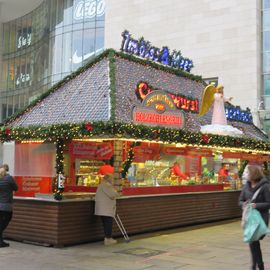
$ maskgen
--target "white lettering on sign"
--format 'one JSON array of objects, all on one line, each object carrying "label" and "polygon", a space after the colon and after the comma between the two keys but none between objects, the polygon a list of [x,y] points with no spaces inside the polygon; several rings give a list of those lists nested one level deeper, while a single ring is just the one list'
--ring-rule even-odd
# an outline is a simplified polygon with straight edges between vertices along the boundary
[{"label": "white lettering on sign", "polygon": [[77,20],[81,20],[85,18],[90,19],[90,18],[94,18],[95,16],[99,17],[104,15],[105,11],[105,1],[103,0],[84,0],[86,1],[82,1],[78,2],[74,9],[74,19]]},{"label": "white lettering on sign", "polygon": [[19,73],[21,74],[17,77],[16,81],[16,85],[20,85],[18,84],[26,82],[30,81],[30,74],[26,73],[28,74]]},{"label": "white lettering on sign", "polygon": [[17,47],[19,49],[26,46],[30,46],[31,44],[31,33],[29,33],[28,32],[27,37],[23,36],[21,36],[18,38],[18,42]]}]

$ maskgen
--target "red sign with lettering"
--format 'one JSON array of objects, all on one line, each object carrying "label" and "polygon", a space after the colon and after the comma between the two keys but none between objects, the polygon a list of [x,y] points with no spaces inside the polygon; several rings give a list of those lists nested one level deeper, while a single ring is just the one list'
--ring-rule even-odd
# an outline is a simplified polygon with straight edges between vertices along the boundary
[{"label": "red sign with lettering", "polygon": [[133,162],[144,162],[147,160],[158,160],[160,156],[160,148],[159,144],[141,143],[140,146],[138,146],[134,147],[134,157]]},{"label": "red sign with lettering", "polygon": [[85,142],[72,142],[70,146],[71,148],[71,153],[77,158],[82,158],[96,160],[108,160],[112,157],[113,153],[113,147],[111,143],[105,143]]},{"label": "red sign with lettering", "polygon": [[191,149],[193,150],[188,150],[187,153],[189,156],[199,156],[208,157],[212,157],[213,155],[212,151],[211,150],[195,149]]},{"label": "red sign with lettering", "polygon": [[186,155],[187,152],[185,148],[168,147],[164,147],[163,150],[163,154],[168,155]]},{"label": "red sign with lettering", "polygon": [[31,176],[15,176],[14,178],[18,185],[18,189],[15,193],[16,196],[31,197],[35,197],[36,192],[37,193],[52,193],[52,177]]},{"label": "red sign with lettering", "polygon": [[257,162],[259,162],[270,161],[270,157],[269,155],[265,156],[255,155],[243,153],[233,153],[225,152],[227,153],[223,153],[223,158],[230,158],[246,160]]}]

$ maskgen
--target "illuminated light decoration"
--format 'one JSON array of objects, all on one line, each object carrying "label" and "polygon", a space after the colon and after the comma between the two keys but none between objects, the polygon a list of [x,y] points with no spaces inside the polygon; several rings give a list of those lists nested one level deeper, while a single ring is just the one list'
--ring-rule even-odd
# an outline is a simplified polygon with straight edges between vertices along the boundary
[{"label": "illuminated light decoration", "polygon": [[74,14],[73,16],[75,20],[79,20],[88,19],[94,18],[95,16],[99,17],[104,15],[105,11],[105,1],[103,0],[87,0],[83,1],[80,1],[75,5],[74,10]]},{"label": "illuminated light decoration", "polygon": [[112,140],[135,141],[151,142],[155,138],[154,131],[159,131],[160,137],[159,143],[165,143],[176,144],[176,146],[186,146],[207,148],[221,151],[250,152],[258,154],[263,154],[270,155],[270,145],[269,141],[258,140],[249,138],[238,138],[227,136],[208,134],[209,140],[208,144],[206,145],[202,143],[202,133],[198,132],[192,132],[182,129],[171,129],[163,127],[153,127],[108,121],[108,122],[96,121],[98,122],[90,122],[93,126],[93,131],[90,132],[85,129],[85,123],[75,124],[76,123],[62,124],[58,124],[47,126],[12,127],[12,132],[8,137],[5,133],[5,130],[10,127],[6,126],[0,127],[0,142],[6,142],[11,141],[44,140],[48,142],[57,142],[59,137],[65,140],[91,140],[96,141],[101,140],[100,136],[102,133],[102,140]]},{"label": "illuminated light decoration", "polygon": [[29,140],[27,141],[22,141],[19,143],[24,144],[39,144],[44,142],[44,140]]},{"label": "illuminated light decoration", "polygon": [[[198,99],[188,98],[183,95],[177,95],[166,91],[166,93],[173,101],[173,102],[178,110],[179,109],[196,113],[200,112],[199,111],[199,103]],[[152,88],[152,87],[147,84],[149,83],[143,82],[139,82],[137,85],[135,92],[138,99],[142,101],[146,98],[147,95],[155,91],[160,91],[160,90]]]},{"label": "illuminated light decoration", "polygon": [[150,92],[145,96],[141,106],[134,106],[132,113],[133,118],[133,122],[137,124],[145,124],[153,126],[162,126],[179,129],[184,127],[185,121],[184,115],[183,115],[182,111],[177,110],[175,105],[172,99],[163,91],[158,90],[156,91]]},{"label": "illuminated light decoration", "polygon": [[152,61],[158,62],[164,65],[190,72],[193,66],[193,61],[189,59],[182,56],[180,51],[176,52],[175,50],[170,56],[170,52],[168,47],[164,47],[160,49],[151,45],[149,41],[145,41],[144,38],[137,40],[131,38],[131,34],[126,30],[122,33],[123,41],[122,39],[121,50],[127,53],[133,54]]},{"label": "illuminated light decoration", "polygon": [[166,111],[165,110],[165,105],[161,103],[157,103],[155,106],[155,109],[160,112]]},{"label": "illuminated light decoration", "polygon": [[135,123],[146,123],[158,125],[169,125],[167,126],[175,125],[180,126],[183,124],[183,120],[180,116],[170,115],[162,115],[150,112],[140,112],[136,111],[138,112],[134,112],[133,117],[133,121],[134,119]]},{"label": "illuminated light decoration", "polygon": [[249,108],[248,108],[245,110],[240,110],[242,109],[238,106],[235,107],[231,105],[230,106],[226,106],[225,104],[225,109],[226,117],[228,120],[241,122],[251,124],[253,123],[253,118]]}]

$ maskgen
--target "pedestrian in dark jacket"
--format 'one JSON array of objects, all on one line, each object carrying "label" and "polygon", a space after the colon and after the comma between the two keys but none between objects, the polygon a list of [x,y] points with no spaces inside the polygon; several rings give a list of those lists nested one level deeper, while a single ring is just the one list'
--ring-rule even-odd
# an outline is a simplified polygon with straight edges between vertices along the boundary
[{"label": "pedestrian in dark jacket", "polygon": [[[252,207],[257,209],[261,215],[267,226],[269,221],[270,197],[269,183],[264,175],[262,169],[259,165],[247,165],[245,169],[244,174],[247,180],[247,182],[243,188],[240,195],[239,202],[241,208],[247,201],[252,199],[254,193],[260,188],[261,188],[255,200],[251,202]],[[252,270],[257,270],[256,266],[260,270],[264,270],[264,265],[259,241],[254,241],[249,244],[250,249],[251,253],[252,265]],[[260,240],[261,240],[265,237],[263,236]]]},{"label": "pedestrian in dark jacket", "polygon": [[15,191],[18,189],[17,185],[12,176],[8,175],[5,169],[2,165],[0,168],[0,248],[9,246],[9,244],[4,241],[3,238],[3,233],[4,231],[8,225],[12,217],[12,213],[13,193]]}]

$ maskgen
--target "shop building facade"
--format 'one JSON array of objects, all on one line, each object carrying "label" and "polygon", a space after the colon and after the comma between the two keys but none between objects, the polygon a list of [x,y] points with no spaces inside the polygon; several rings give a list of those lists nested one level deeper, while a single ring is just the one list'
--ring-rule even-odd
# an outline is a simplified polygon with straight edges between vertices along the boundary
[{"label": "shop building facade", "polygon": [[145,2],[137,1],[91,1],[59,0],[55,1],[45,0],[37,9],[22,17],[3,24],[3,38],[4,42],[1,55],[3,71],[1,77],[0,93],[2,105],[1,122],[14,112],[28,104],[41,93],[82,65],[92,53],[96,53],[105,48],[113,48],[118,51],[122,32],[127,29],[136,40],[142,37],[159,47],[168,46],[173,50],[181,48],[182,55],[187,55],[193,60],[194,66],[192,73],[201,74],[206,81],[217,81],[225,86],[228,96],[234,97],[234,102],[243,108],[247,107],[251,110],[255,123],[261,128],[268,130],[270,105],[269,96],[269,39],[269,0],[243,1],[213,1],[209,0],[180,2],[176,0],[170,0],[169,2],[149,0]]},{"label": "shop building facade", "polygon": [[2,32],[1,66],[0,85],[1,114],[0,118],[1,122],[12,114],[30,103],[41,94],[48,90],[50,87],[83,65],[90,57],[103,50],[104,46],[104,25],[105,1],[101,0],[95,1],[63,0],[56,1],[48,0],[44,0],[36,9],[32,10],[26,15],[7,22],[3,23],[1,28]]}]

